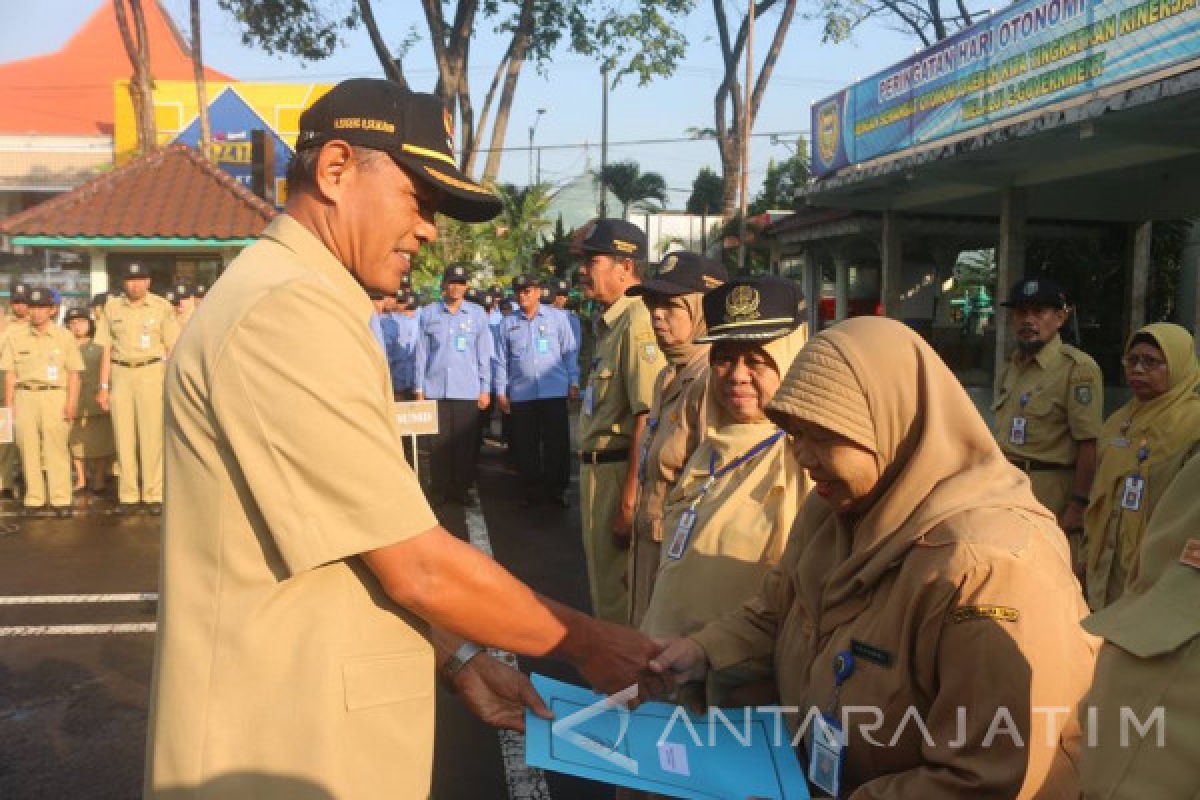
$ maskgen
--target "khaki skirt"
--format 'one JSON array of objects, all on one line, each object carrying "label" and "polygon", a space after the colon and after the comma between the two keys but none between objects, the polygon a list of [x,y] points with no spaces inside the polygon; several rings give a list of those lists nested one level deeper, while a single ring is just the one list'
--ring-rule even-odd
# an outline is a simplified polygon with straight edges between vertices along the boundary
[{"label": "khaki skirt", "polygon": [[69,444],[72,457],[86,459],[109,457],[115,454],[115,443],[111,418],[109,414],[78,417],[73,423],[69,435]]}]

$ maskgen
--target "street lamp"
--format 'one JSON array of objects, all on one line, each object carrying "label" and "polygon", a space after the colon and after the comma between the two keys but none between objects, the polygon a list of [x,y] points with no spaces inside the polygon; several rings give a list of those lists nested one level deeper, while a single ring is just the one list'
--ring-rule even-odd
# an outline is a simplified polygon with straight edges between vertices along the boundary
[{"label": "street lamp", "polygon": [[[537,108],[535,118],[529,129],[529,184],[534,186],[534,152],[533,148],[534,138],[537,126],[546,110],[545,108]],[[540,156],[539,159],[539,166],[537,178],[540,184]]]}]

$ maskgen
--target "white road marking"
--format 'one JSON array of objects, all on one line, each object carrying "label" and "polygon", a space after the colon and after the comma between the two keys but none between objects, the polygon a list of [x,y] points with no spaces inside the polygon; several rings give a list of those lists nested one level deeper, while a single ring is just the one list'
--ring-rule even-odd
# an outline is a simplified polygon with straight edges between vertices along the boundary
[{"label": "white road marking", "polygon": [[[498,731],[510,800],[550,800],[550,793],[542,770],[526,766],[524,757],[525,745],[523,734],[510,731]],[[463,507],[470,543],[489,557],[494,557],[477,490],[473,488],[468,491],[468,503]],[[515,669],[518,665],[515,656],[505,651],[489,648],[489,653]]]},{"label": "white road marking", "polygon": [[156,602],[159,597],[158,593],[150,592],[134,593],[100,594],[49,595],[9,596],[0,596],[0,606],[99,603],[117,603]]},{"label": "white road marking", "polygon": [[44,625],[40,626],[0,626],[0,637],[17,637],[59,635],[86,635],[109,634],[152,633],[156,631],[156,623],[119,623],[115,624]]}]

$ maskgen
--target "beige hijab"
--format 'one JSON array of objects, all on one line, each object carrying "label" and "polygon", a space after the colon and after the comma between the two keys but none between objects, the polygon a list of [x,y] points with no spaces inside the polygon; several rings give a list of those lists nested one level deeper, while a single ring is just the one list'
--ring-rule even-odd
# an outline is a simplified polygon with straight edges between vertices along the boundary
[{"label": "beige hijab", "polygon": [[660,346],[669,363],[677,368],[684,366],[708,351],[708,344],[694,344],[694,340],[707,332],[707,327],[703,313],[702,302],[703,293],[697,292],[670,297],[670,305],[687,311],[692,321],[692,329],[683,342],[668,346]]},{"label": "beige hijab", "polygon": [[767,411],[774,418],[784,415],[806,420],[854,440],[874,453],[882,476],[873,505],[857,519],[845,519],[809,506],[825,502],[811,495],[801,516],[822,526],[831,525],[835,556],[827,581],[810,589],[823,595],[813,607],[830,609],[866,592],[923,536],[940,523],[964,511],[986,508],[1007,508],[1055,527],[1054,518],[1033,496],[1027,477],[1008,462],[962,386],[934,351],[915,333],[898,321],[873,316],[850,319],[816,335],[796,359]]}]

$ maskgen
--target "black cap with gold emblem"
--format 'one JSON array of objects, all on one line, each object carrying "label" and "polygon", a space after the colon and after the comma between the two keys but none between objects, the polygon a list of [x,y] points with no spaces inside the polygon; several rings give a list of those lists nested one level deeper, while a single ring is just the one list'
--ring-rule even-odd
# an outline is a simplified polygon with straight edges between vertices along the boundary
[{"label": "black cap with gold emblem", "polygon": [[28,305],[36,307],[51,307],[58,304],[58,299],[55,294],[51,289],[43,287],[33,287],[28,292],[28,297],[27,301]]},{"label": "black cap with gold emblem", "polygon": [[1031,279],[1018,281],[1011,289],[1006,300],[999,305],[1010,307],[1021,307],[1028,306],[1055,309],[1065,309],[1068,305],[1066,294],[1062,287],[1056,282],[1050,279],[1040,277]]},{"label": "black cap with gold emblem", "polygon": [[595,253],[611,255],[620,258],[642,259],[646,258],[646,237],[641,228],[630,222],[620,219],[603,218],[595,221],[586,234],[581,244],[581,249],[586,253]]},{"label": "black cap with gold emblem", "polygon": [[472,181],[459,170],[453,155],[453,119],[440,99],[434,95],[413,92],[391,81],[375,79],[352,79],[339,83],[301,114],[297,151],[320,147],[331,140],[342,140],[352,145],[386,152],[396,161],[439,189],[442,195],[437,210],[451,217],[468,222],[481,222],[495,217],[501,209],[501,202],[495,195]]},{"label": "black cap with gold emblem", "polygon": [[655,278],[646,280],[641,283],[628,288],[625,293],[629,296],[636,296],[649,293],[672,296],[708,291],[722,284],[729,279],[725,266],[718,261],[699,254],[687,251],[677,251],[669,254],[658,264]]},{"label": "black cap with gold emblem", "polygon": [[798,286],[790,280],[765,275],[737,279],[716,288],[705,294],[702,303],[708,330],[706,334],[696,339],[697,344],[725,341],[768,341],[791,333],[806,320],[806,307],[804,297]]}]

